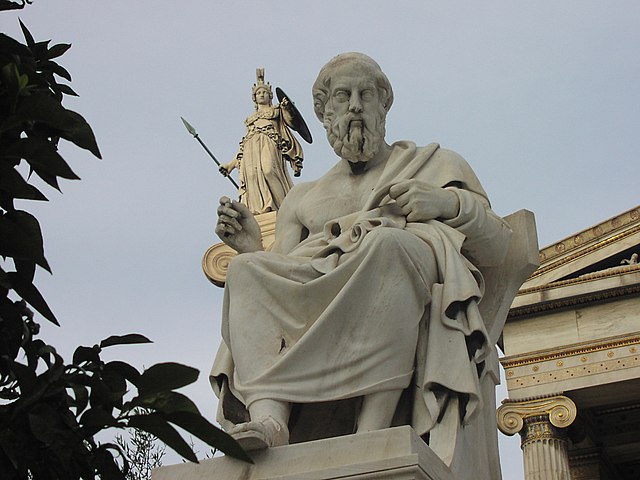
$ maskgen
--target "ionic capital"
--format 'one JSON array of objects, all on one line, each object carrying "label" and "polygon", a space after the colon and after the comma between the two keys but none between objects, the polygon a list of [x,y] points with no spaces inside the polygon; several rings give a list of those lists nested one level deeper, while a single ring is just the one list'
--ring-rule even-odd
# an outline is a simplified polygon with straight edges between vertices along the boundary
[{"label": "ionic capital", "polygon": [[497,425],[501,432],[510,436],[521,431],[524,425],[525,420],[530,418],[543,416],[548,418],[548,421],[554,426],[558,428],[565,428],[571,425],[577,416],[577,408],[574,402],[566,396],[560,395],[556,396],[519,401],[504,400],[502,405],[497,409]]}]

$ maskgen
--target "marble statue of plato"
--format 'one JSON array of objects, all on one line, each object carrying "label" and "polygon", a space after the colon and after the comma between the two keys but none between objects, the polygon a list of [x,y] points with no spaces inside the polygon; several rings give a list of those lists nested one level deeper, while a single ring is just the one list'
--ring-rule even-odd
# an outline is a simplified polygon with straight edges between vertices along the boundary
[{"label": "marble statue of plato", "polygon": [[[375,61],[361,53],[344,53],[333,58],[321,70],[313,86],[314,109],[339,160],[318,180],[296,185],[286,196],[278,212],[275,241],[271,251],[263,251],[259,227],[247,206],[224,197],[220,201],[216,231],[222,240],[240,254],[230,263],[226,281],[222,321],[222,342],[211,374],[212,384],[220,398],[219,421],[247,449],[266,448],[319,437],[318,431],[337,419],[348,433],[383,429],[398,423],[410,424],[418,434],[426,437],[451,408],[463,424],[475,415],[482,405],[479,378],[486,357],[495,348],[478,307],[484,288],[482,268],[501,264],[512,234],[508,224],[491,210],[488,198],[472,169],[461,156],[434,143],[421,147],[409,141],[385,142],[385,120],[394,98],[389,80]],[[352,401],[352,415],[320,416],[303,421],[302,410]]]}]

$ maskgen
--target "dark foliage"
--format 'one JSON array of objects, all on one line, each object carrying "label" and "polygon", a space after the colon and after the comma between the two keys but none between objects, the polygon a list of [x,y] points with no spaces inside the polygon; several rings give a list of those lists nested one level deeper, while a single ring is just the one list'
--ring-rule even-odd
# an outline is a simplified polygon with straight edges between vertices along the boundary
[{"label": "dark foliage", "polygon": [[0,0],[0,11],[7,10],[11,10],[22,9],[27,4],[31,4],[34,2],[31,0],[18,0],[18,2],[14,2],[10,0]]},{"label": "dark foliage", "polygon": [[[95,435],[108,428],[135,428],[154,435],[189,461],[197,461],[192,448],[176,430],[177,426],[228,454],[249,461],[246,455],[229,436],[203,418],[192,401],[175,390],[196,381],[198,370],[175,363],[157,364],[143,372],[122,361],[104,361],[101,356],[104,349],[115,345],[149,343],[148,338],[137,334],[110,337],[91,347],[80,346],[76,349],[71,363],[66,363],[53,347],[38,338],[39,326],[34,320],[34,311],[58,326],[58,321],[33,282],[37,267],[51,271],[44,254],[43,238],[38,220],[30,213],[16,208],[16,200],[46,200],[45,195],[28,181],[33,173],[58,190],[58,180],[78,178],[57,150],[58,141],[64,139],[101,157],[92,129],[83,117],[61,105],[64,95],[76,95],[71,88],[58,79],[71,80],[69,73],[55,61],[71,47],[67,44],[51,45],[49,41],[36,42],[21,22],[26,44],[0,33],[0,255],[4,258],[0,265],[0,479],[124,479],[128,466],[119,445],[111,443],[98,443]],[[15,3],[0,0],[0,11],[14,8]],[[28,170],[27,179],[21,173]]]}]

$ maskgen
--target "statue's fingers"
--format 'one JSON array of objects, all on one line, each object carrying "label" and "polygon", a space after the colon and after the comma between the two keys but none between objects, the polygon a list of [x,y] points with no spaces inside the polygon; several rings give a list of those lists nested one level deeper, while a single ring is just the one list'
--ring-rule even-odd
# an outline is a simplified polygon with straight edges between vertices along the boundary
[{"label": "statue's fingers", "polygon": [[225,223],[237,231],[241,231],[243,228],[236,218],[230,217]]},{"label": "statue's fingers", "polygon": [[408,191],[411,185],[410,181],[405,180],[397,183],[391,186],[389,190],[389,196],[392,198],[397,200],[397,198]]},{"label": "statue's fingers", "polygon": [[236,211],[243,217],[249,217],[253,215],[247,206],[237,201],[233,200],[231,203],[232,208]]},{"label": "statue's fingers", "polygon": [[395,200],[397,205],[401,207],[401,208],[405,214],[409,212],[404,210],[408,207],[410,203],[411,197],[408,192],[404,192],[404,193],[398,195],[393,199]]},{"label": "statue's fingers", "polygon": [[219,237],[226,236],[227,236],[231,233],[227,231],[227,226],[221,223],[216,224],[215,232]]},{"label": "statue's fingers", "polygon": [[230,204],[223,204],[225,205],[220,205],[217,210],[218,216],[225,216],[233,218],[237,218],[241,216],[240,212],[239,212],[233,208]]},{"label": "statue's fingers", "polygon": [[220,224],[233,229],[236,231],[241,231],[243,227],[235,217],[226,215],[221,215],[218,220],[218,224]]},{"label": "statue's fingers", "polygon": [[232,225],[224,223],[218,223],[216,226],[215,232],[220,236],[228,237],[236,234],[239,232]]},{"label": "statue's fingers", "polygon": [[408,222],[412,222],[417,221],[417,214],[414,212],[410,212],[410,213],[406,215],[406,221]]}]

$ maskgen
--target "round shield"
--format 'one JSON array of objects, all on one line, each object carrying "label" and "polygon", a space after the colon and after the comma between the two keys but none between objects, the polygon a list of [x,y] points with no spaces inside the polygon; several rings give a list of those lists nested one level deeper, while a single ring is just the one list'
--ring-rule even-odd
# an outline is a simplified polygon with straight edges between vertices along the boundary
[{"label": "round shield", "polygon": [[300,134],[300,135],[307,143],[312,144],[312,137],[310,132],[302,116],[298,110],[295,106],[294,102],[289,98],[281,88],[276,87],[276,94],[279,101],[281,104],[285,98],[288,103],[288,110],[291,114],[293,118],[293,129]]}]

